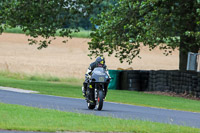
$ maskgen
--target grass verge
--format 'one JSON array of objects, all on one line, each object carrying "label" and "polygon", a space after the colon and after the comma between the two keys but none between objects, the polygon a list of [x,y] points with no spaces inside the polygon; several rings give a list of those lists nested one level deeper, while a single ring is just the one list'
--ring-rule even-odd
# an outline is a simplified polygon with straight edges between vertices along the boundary
[{"label": "grass verge", "polygon": [[147,133],[161,133],[159,132],[166,133],[199,133],[200,129],[188,127],[174,125],[168,124],[164,124],[153,122],[144,121],[136,120],[126,120],[108,117],[102,117],[93,115],[79,114],[77,113],[63,112],[55,110],[41,109],[31,107],[27,107],[19,105],[15,105],[7,104],[0,103],[0,129],[11,130],[35,131],[45,131],[49,132],[64,131],[72,131],[107,132],[124,132]]},{"label": "grass verge", "polygon": [[[74,33],[72,33],[72,37],[83,38],[90,38],[90,34],[91,32],[92,31],[88,30],[81,29],[80,32]],[[12,33],[21,34],[25,34],[25,31],[24,33],[20,27],[15,27],[17,28],[9,28],[4,31],[4,33]],[[56,36],[60,36],[59,31],[59,29],[57,33],[56,31]]]},{"label": "grass verge", "polygon": [[[54,77],[49,78],[51,77],[30,76],[25,75],[21,74],[15,74],[7,72],[0,72],[0,86],[4,86],[18,88],[29,90],[38,91],[42,94],[46,94],[51,95],[68,97],[79,98],[83,98],[82,96],[81,87],[83,80],[84,79],[71,79],[69,78],[65,79],[61,79]],[[160,95],[148,94],[141,92],[128,91],[116,90],[109,90],[108,93],[106,101],[122,103],[130,104],[135,105],[140,105],[150,107],[154,107],[170,109],[188,111],[196,112],[200,112],[200,101],[193,100],[176,97],[166,96]]]}]

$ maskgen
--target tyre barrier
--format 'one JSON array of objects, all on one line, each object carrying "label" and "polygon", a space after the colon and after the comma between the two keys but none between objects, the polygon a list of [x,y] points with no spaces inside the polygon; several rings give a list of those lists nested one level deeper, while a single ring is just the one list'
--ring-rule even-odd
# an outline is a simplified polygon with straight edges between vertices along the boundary
[{"label": "tyre barrier", "polygon": [[121,72],[120,83],[120,89],[123,90],[141,91],[145,91],[148,87],[149,71],[132,70],[126,70]]},{"label": "tyre barrier", "polygon": [[176,70],[159,70],[157,71],[150,71],[149,74],[149,81],[148,88],[145,90],[150,91],[159,91],[174,92],[178,94],[180,93],[192,95],[196,97],[200,97],[200,73],[192,71],[184,71],[184,72]]},{"label": "tyre barrier", "polygon": [[169,70],[152,70],[148,71],[142,70],[124,70],[120,72],[119,83],[119,88],[117,88],[122,90],[139,91],[157,91],[174,92],[178,94],[181,93],[188,95],[191,95],[196,97],[200,97],[200,74],[199,72],[189,71]]}]

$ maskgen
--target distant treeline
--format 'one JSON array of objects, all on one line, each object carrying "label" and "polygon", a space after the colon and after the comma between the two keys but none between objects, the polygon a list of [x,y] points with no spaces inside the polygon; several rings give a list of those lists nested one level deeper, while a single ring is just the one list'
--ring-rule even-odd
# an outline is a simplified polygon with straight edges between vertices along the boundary
[{"label": "distant treeline", "polygon": [[69,20],[69,22],[66,21],[65,25],[64,23],[64,28],[77,27],[83,28],[85,30],[90,30],[92,28],[92,24],[90,20],[91,18],[95,18],[99,16],[97,15],[100,14],[102,10],[106,10],[106,9],[110,4],[114,4],[117,3],[113,1],[115,0],[107,0],[106,2],[102,2],[101,4],[94,8],[93,12],[92,14],[88,16],[86,15],[82,17],[78,16],[80,17],[77,17],[76,23],[75,21],[74,23]]}]

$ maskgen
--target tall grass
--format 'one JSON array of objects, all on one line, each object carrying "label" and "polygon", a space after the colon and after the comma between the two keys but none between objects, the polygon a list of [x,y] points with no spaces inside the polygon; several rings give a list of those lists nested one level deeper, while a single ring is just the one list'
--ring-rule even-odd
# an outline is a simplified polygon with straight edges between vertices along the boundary
[{"label": "tall grass", "polygon": [[[73,36],[71,37],[84,38],[90,38],[90,35],[91,31],[89,30],[80,29],[80,32],[70,34]],[[8,28],[3,32],[6,33],[12,33],[21,34],[25,34],[25,31],[24,33],[20,27],[15,27],[17,28]],[[59,31],[59,29],[56,33],[56,36],[60,36]]]}]

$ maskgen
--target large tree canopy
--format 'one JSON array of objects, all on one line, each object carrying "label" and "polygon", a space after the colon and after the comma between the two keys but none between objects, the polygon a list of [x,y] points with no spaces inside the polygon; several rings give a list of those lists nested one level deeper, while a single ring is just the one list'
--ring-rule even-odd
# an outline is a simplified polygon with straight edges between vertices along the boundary
[{"label": "large tree canopy", "polygon": [[[39,48],[45,47],[52,42],[49,39],[49,37],[55,37],[57,31],[59,30],[61,36],[65,36],[70,37],[71,33],[79,31],[78,27],[78,23],[81,18],[87,18],[92,11],[94,7],[102,1],[100,0],[4,0],[0,2],[0,34],[7,28],[12,28],[18,26],[28,35],[34,38],[40,36],[45,39],[38,42],[34,39],[29,39],[30,43],[39,43],[40,47]],[[70,28],[67,27],[70,25]]]},{"label": "large tree canopy", "polygon": [[[33,39],[29,39],[30,44],[36,43],[40,44],[39,48],[48,47],[46,46],[52,42],[48,39],[52,36],[55,37],[57,31],[59,30],[61,36],[65,36],[70,37],[72,32],[78,32],[78,23],[81,18],[88,18],[89,14],[93,11],[93,8],[99,7],[99,4],[103,2],[107,4],[112,2],[112,4],[106,6],[100,15],[92,20],[93,24],[98,26],[91,35],[92,39],[88,46],[91,52],[91,55],[99,55],[107,52],[110,55],[114,53],[116,57],[120,59],[121,62],[126,61],[132,64],[132,59],[138,55],[139,57],[141,41],[145,45],[149,46],[150,50],[156,47],[159,47],[165,50],[165,54],[171,53],[172,50],[178,47],[180,51],[180,63],[179,67],[182,71],[186,69],[187,57],[187,52],[198,52],[200,45],[200,0],[4,0],[0,2],[0,33],[2,33],[6,28],[19,26],[29,36],[33,37]],[[42,36],[44,40],[37,41],[35,38]],[[73,27],[68,28],[69,25]]]},{"label": "large tree canopy", "polygon": [[115,52],[115,56],[119,58],[122,63],[125,60],[130,63],[132,63],[132,59],[138,55],[139,57],[141,41],[145,45],[149,46],[150,50],[158,46],[162,49],[164,49],[166,55],[172,52],[176,48],[178,47],[180,52],[180,61],[179,66],[180,70],[185,70],[187,62],[187,52],[198,52],[200,45],[200,0],[117,0],[117,2],[115,5],[111,5],[110,10],[105,11],[100,14],[97,19],[93,19],[92,23],[99,26],[99,29],[94,29],[94,33],[91,34],[92,39],[89,44],[89,48],[91,52],[91,55],[97,55],[102,54],[107,52],[109,56]]}]

